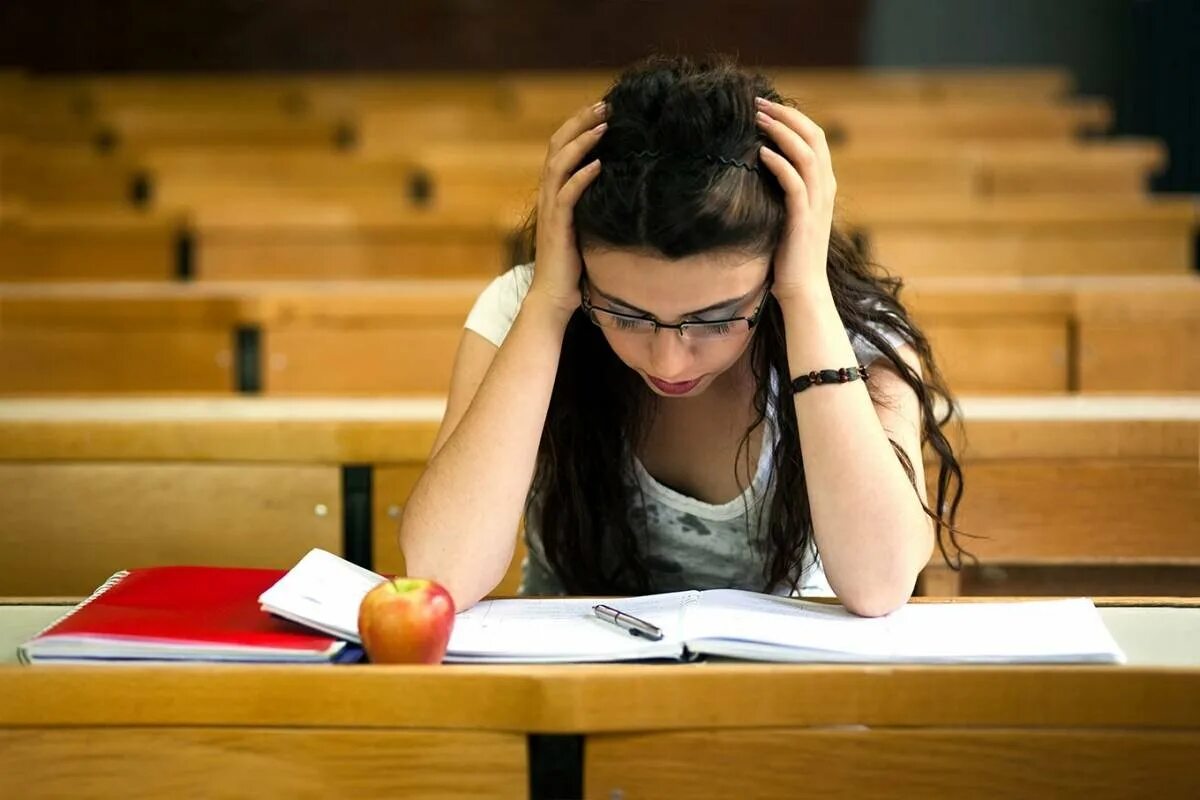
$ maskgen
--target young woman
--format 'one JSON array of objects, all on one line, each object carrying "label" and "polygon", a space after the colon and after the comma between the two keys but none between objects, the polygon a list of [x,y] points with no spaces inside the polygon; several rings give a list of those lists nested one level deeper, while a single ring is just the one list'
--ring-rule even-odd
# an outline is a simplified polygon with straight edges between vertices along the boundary
[{"label": "young woman", "polygon": [[[426,470],[411,492],[399,536],[410,573],[445,584],[461,610],[474,604],[500,582],[511,559],[522,514],[528,548],[521,593],[613,595],[723,586],[781,593],[834,593],[852,613],[881,616],[906,603],[937,539],[947,560],[959,560],[952,519],[962,492],[961,470],[935,416],[934,399],[949,400],[925,339],[897,299],[901,282],[874,274],[857,248],[832,225],[837,184],[822,129],[780,97],[768,81],[725,62],[701,63],[680,59],[650,59],[623,74],[600,104],[577,112],[551,138],[531,237],[535,259],[500,276],[481,294],[467,321],[455,363],[446,414]],[[927,442],[940,458],[934,509],[928,507],[921,449]]]}]

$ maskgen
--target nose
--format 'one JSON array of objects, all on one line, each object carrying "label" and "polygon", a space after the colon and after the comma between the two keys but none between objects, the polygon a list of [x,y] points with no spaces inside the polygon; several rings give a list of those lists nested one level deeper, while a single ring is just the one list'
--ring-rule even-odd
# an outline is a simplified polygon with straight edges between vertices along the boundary
[{"label": "nose", "polygon": [[674,330],[660,330],[650,336],[650,374],[665,381],[681,381],[695,377],[690,374],[692,355],[688,343]]}]

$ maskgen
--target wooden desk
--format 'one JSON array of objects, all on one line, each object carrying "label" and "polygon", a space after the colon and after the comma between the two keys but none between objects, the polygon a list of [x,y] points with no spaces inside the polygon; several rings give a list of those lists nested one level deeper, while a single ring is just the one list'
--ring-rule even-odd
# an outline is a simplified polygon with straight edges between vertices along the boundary
[{"label": "wooden desk", "polygon": [[[1200,608],[1104,607],[1101,613],[1131,661],[1123,666],[850,666],[745,664],[384,667],[367,665],[316,667],[237,665],[0,667],[0,792],[32,797],[146,795],[192,789],[209,794],[252,786],[259,797],[290,791],[313,797],[349,790],[381,795],[399,790],[433,797],[777,797],[815,788],[830,797],[904,798],[929,795],[992,798],[1192,798],[1200,787],[1193,761],[1200,737]],[[61,607],[0,607],[0,657],[63,611]],[[546,743],[577,744],[573,763],[545,764]],[[538,781],[549,765],[567,773],[554,794]],[[64,770],[63,763],[87,753],[86,769]]]},{"label": "wooden desk", "polygon": [[[442,399],[286,400],[255,398],[147,400],[55,400],[41,399],[0,401],[0,594],[85,593],[118,569],[152,563],[196,561],[286,567],[316,544],[387,573],[405,571],[394,534],[404,504],[424,465],[444,409]],[[1200,564],[1195,508],[1200,507],[1200,402],[1195,398],[1061,398],[963,399],[967,491],[960,526],[990,539],[965,542],[989,564],[1012,567],[1052,563],[1120,562],[1145,567]],[[500,593],[515,593],[523,551],[520,543]],[[958,593],[956,574],[946,573],[934,594]]]}]

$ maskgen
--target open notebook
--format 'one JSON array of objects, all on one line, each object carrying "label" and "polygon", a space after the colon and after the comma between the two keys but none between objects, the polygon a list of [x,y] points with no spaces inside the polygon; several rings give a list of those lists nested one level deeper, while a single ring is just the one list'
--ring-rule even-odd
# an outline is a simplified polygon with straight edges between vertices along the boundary
[{"label": "open notebook", "polygon": [[[1120,663],[1126,660],[1089,599],[931,604],[910,604],[883,618],[858,618],[838,606],[737,590],[706,590],[643,596],[603,602],[661,627],[665,635],[660,642],[639,638],[593,616],[593,598],[487,600],[457,615],[445,659],[454,662],[499,663],[597,662],[652,659],[689,660],[703,655],[782,662],[1071,663],[1075,662]],[[384,578],[316,548],[259,598],[264,610],[358,643],[357,608],[366,592]]]}]

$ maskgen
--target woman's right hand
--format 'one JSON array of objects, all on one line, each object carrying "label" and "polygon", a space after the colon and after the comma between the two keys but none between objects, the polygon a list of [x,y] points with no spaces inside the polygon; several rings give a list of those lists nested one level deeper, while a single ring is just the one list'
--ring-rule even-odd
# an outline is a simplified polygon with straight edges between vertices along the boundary
[{"label": "woman's right hand", "polygon": [[542,175],[538,202],[536,242],[536,257],[530,294],[537,296],[557,310],[569,314],[579,307],[581,300],[579,287],[582,269],[573,221],[573,210],[578,199],[600,172],[600,163],[597,159],[576,170],[583,157],[595,147],[607,126],[604,120],[608,112],[605,104],[599,103],[579,111],[558,129],[551,139]]}]

